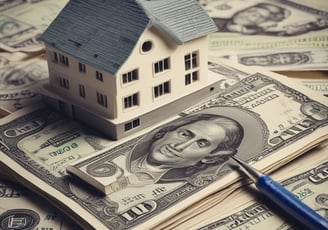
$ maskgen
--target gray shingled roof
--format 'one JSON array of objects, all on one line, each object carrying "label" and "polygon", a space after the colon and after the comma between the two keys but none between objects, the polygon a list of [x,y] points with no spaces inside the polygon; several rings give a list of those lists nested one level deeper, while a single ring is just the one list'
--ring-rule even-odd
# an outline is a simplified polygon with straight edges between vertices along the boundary
[{"label": "gray shingled roof", "polygon": [[217,30],[217,28],[211,19],[199,5],[196,0],[70,0],[54,21],[43,34],[42,39],[46,44],[64,52],[70,54],[83,62],[104,70],[114,75],[129,56],[143,31],[150,26],[154,26],[171,38],[178,44],[206,35]]},{"label": "gray shingled roof", "polygon": [[217,31],[217,28],[210,17],[207,14],[201,7],[197,1],[191,0],[136,0],[145,10],[145,11],[151,20],[152,25],[156,27],[169,36],[179,45],[190,40],[209,34],[209,33]]}]

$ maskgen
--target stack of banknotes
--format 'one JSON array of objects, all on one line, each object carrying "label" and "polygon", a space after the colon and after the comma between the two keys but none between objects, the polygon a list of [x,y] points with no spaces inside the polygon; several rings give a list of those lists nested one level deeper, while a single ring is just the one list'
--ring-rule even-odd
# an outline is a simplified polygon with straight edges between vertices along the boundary
[{"label": "stack of banknotes", "polygon": [[328,66],[327,64],[328,52],[327,43],[328,31],[328,5],[326,1],[292,0],[250,0],[246,1],[242,0],[199,0],[199,2],[213,19],[220,31],[211,36],[209,47],[212,55],[229,59],[236,63],[243,64],[249,66],[262,66],[273,71],[286,70],[327,70]]},{"label": "stack of banknotes", "polygon": [[[296,80],[268,70],[324,70],[327,66],[324,55],[328,40],[325,18],[327,14],[325,1],[259,1],[213,0],[199,1],[218,24],[226,17],[256,8],[265,8],[268,3],[283,7],[287,22],[264,23],[268,30],[250,31],[251,26],[226,33],[224,29],[212,36],[210,42],[211,56],[208,64],[209,74],[217,80],[216,94],[152,127],[118,141],[109,140],[100,133],[70,119],[59,112],[43,104],[37,87],[47,82],[47,65],[43,53],[43,46],[37,38],[68,1],[13,1],[0,3],[1,18],[0,23],[16,20],[22,30],[13,31],[0,39],[0,154],[0,229],[199,229],[300,229],[297,224],[286,218],[255,191],[253,185],[236,171],[230,156],[235,155],[262,171],[269,174],[320,214],[328,218],[327,190],[328,166],[328,119],[327,78]],[[269,54],[268,58],[252,66],[237,61],[249,53],[262,55],[271,50],[287,50],[294,54],[289,57],[297,62],[289,62],[288,55]],[[201,136],[191,149],[177,153],[173,146],[179,138],[192,139],[193,135]],[[298,62],[297,52],[304,52],[313,62]],[[316,22],[318,29],[304,33],[303,27]],[[227,28],[236,28],[232,19],[225,21]],[[265,60],[277,60],[279,65],[265,65]],[[292,15],[299,15],[304,21],[293,19]],[[257,37],[258,44],[247,43]],[[293,49],[286,49],[290,44],[294,44]],[[224,53],[227,49],[237,53]],[[227,138],[220,138],[223,131]]]}]

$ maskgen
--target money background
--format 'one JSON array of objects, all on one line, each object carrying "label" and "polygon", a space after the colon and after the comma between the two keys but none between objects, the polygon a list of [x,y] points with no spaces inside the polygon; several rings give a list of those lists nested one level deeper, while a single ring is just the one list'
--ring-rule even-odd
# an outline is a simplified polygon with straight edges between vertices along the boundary
[{"label": "money background", "polygon": [[[262,1],[256,0],[246,1],[242,0],[224,1],[226,0],[199,0],[199,2],[213,19],[216,21],[219,31],[211,36],[209,44],[210,54],[217,57],[223,57],[231,59],[236,63],[252,65],[259,65],[274,71],[279,70],[295,70],[305,68],[314,70],[318,68],[327,69],[327,62],[323,62],[328,45],[327,18],[328,5],[326,1],[313,1],[303,0],[299,1],[289,0]],[[275,6],[275,13],[269,9]],[[304,54],[305,49],[308,54]]]},{"label": "money background", "polygon": [[[47,78],[46,74],[47,69],[42,53],[43,46],[37,40],[38,36],[55,16],[59,9],[64,6],[65,1],[33,1],[16,0],[12,1],[6,1],[0,4],[0,9],[2,22],[12,20],[19,20],[20,24],[20,29],[25,29],[29,28],[29,33],[21,34],[21,30],[14,31],[9,34],[10,39],[7,37],[1,37],[1,48],[3,49],[0,55],[1,63],[0,67],[1,75],[5,78],[14,67],[20,72],[19,79],[8,81],[14,84],[9,85],[5,85],[6,80],[1,78],[2,86],[0,93],[0,104],[1,108],[0,115],[4,116],[8,114],[32,104],[38,103],[40,98],[35,91],[37,82],[42,82]],[[43,207],[33,208],[39,202],[32,200],[31,202],[27,202],[27,206],[20,206],[16,201],[14,209],[28,209],[37,210],[40,216],[45,216],[47,212],[53,212],[44,210]],[[92,144],[88,151],[97,151],[108,145],[106,144]],[[26,142],[29,150],[38,151],[34,145],[35,141]],[[321,1],[314,1],[308,5],[315,4],[322,9]],[[59,133],[69,132],[72,126],[68,125],[68,130],[60,130]],[[59,213],[54,219],[60,220]],[[58,175],[62,173],[63,169],[58,170]],[[4,187],[9,188],[11,185],[4,184]],[[321,82],[320,85],[324,84],[327,85],[327,82]],[[39,139],[40,143],[47,138],[43,139]],[[47,132],[54,132],[50,128]],[[63,121],[62,125],[70,124],[64,122]],[[40,155],[42,155],[42,150],[39,150]],[[34,13],[42,11],[42,14]],[[36,18],[37,14],[41,18]],[[21,14],[23,18],[19,18]],[[60,221],[53,221],[59,223]],[[57,149],[53,146],[54,150]]]},{"label": "money background", "polygon": [[[262,229],[268,226],[272,229],[303,229],[296,223],[288,222],[284,215],[264,198],[255,195],[251,184],[247,190],[237,191],[228,199],[224,201],[218,206],[201,214],[201,217],[197,218],[200,222],[198,224],[195,220],[186,221],[184,226],[190,227],[190,229],[200,229],[204,230],[215,229]],[[282,185],[302,200],[321,215],[327,218],[327,181],[327,155],[323,153],[327,151],[328,144],[326,143],[310,151],[306,154],[290,163],[285,167],[283,167],[271,174],[276,180],[281,181]],[[210,214],[219,212],[222,217],[219,219]],[[223,213],[222,209],[226,210]]]},{"label": "money background", "polygon": [[[57,112],[39,105],[23,109],[2,119],[1,136],[2,160],[24,184],[33,185],[34,190],[40,192],[73,216],[72,211],[80,218],[79,222],[85,227],[102,228],[103,224],[110,229],[121,229],[133,227],[147,228],[152,227],[160,221],[164,221],[175,212],[179,212],[188,207],[194,202],[201,200],[220,188],[225,184],[219,181],[209,189],[202,189],[203,186],[212,185],[208,181],[215,180],[220,174],[213,174],[213,168],[195,175],[200,177],[192,178],[189,183],[184,182],[168,183],[165,191],[161,190],[164,184],[155,184],[139,189],[136,195],[136,189],[129,188],[129,193],[117,193],[104,197],[87,187],[81,185],[65,175],[64,169],[67,164],[75,162],[82,154],[92,161],[94,157],[115,157],[131,150],[139,140],[138,136],[100,148],[96,133],[92,133],[87,129],[76,129],[67,123],[67,119]],[[313,129],[302,129],[293,134],[285,129],[295,122],[313,116],[299,109],[315,98],[319,102],[324,103],[326,99],[301,86],[298,91],[280,83],[291,84],[290,79],[268,72],[264,74],[259,70],[226,65],[212,62],[211,67],[213,73],[222,78],[220,85],[224,85],[221,95],[215,96],[186,111],[186,114],[204,110],[208,108],[223,112],[217,109],[225,103],[232,103],[231,109],[235,109],[233,103],[243,98],[244,94],[230,100],[221,100],[222,97],[228,97],[243,89],[251,88],[258,84],[259,92],[263,90],[270,94],[259,95],[264,98],[272,94],[280,94],[276,99],[263,104],[251,101],[250,106],[254,103],[255,107],[249,110],[262,115],[266,125],[270,131],[270,139],[279,136],[281,132],[286,134],[284,141],[271,143],[274,147],[265,148],[263,153],[257,155],[253,152],[249,153],[254,163],[257,162],[262,164],[261,169],[269,171],[282,165],[303,153],[306,149],[323,141],[327,132],[324,125],[327,121],[324,116],[315,122]],[[142,218],[134,218],[131,212],[143,207],[155,207],[157,203],[162,205],[157,208],[142,214]],[[270,110],[263,109],[274,105],[282,103],[275,112],[283,112],[284,116],[280,116],[279,120],[270,119]],[[246,134],[245,147],[255,145],[250,142],[256,140],[266,143],[261,135],[257,135]],[[236,83],[228,87],[222,83],[237,75],[241,78]],[[149,193],[161,193],[159,197],[154,200],[147,200]],[[285,125],[277,132],[273,132],[279,125],[279,121]],[[281,148],[282,151],[272,152],[272,150]],[[249,126],[249,130],[254,130],[255,126]],[[239,117],[246,114],[236,113]],[[240,103],[246,107],[248,103]],[[269,76],[277,78],[274,81]],[[246,87],[242,84],[246,84],[252,84]],[[225,181],[230,184],[230,178]],[[258,129],[265,126],[258,125]],[[287,118],[293,118],[289,122]],[[274,153],[270,159],[270,153]],[[34,141],[39,144],[33,145]],[[258,136],[262,138],[253,139]],[[309,99],[307,95],[312,95]]]}]

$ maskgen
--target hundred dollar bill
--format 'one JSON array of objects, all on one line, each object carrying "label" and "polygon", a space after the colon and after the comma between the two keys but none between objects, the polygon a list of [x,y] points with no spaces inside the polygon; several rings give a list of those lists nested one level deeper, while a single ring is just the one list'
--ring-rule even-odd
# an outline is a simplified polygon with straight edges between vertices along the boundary
[{"label": "hundred dollar bill", "polygon": [[297,81],[302,84],[314,91],[317,92],[322,95],[328,97],[328,79],[309,79],[297,78],[293,78],[293,80]]},{"label": "hundred dollar bill", "polygon": [[17,62],[25,61],[29,58],[35,57],[36,56],[33,52],[33,55],[29,53],[17,52],[13,53],[7,52],[0,52],[0,68],[1,68],[7,65],[12,64],[17,64]]},{"label": "hundred dollar bill", "polygon": [[[215,193],[205,199],[201,202],[195,204],[188,208],[188,211],[178,214],[157,226],[153,229],[189,229],[189,230],[201,228],[226,217],[232,215],[256,202],[263,202],[261,195],[257,191],[253,189],[253,185],[246,185],[250,182],[245,180],[241,181],[244,186],[238,188],[235,186],[230,186],[221,191]],[[281,181],[314,168],[328,160],[328,156],[326,152],[328,149],[328,140],[322,144],[312,149],[301,156],[280,168],[270,173],[273,178],[278,181]],[[281,220],[285,219],[283,215]]]},{"label": "hundred dollar bill", "polygon": [[[123,140],[116,142],[109,148],[92,155],[85,153],[84,158],[76,162],[86,148],[70,138],[75,136],[74,130],[62,131],[61,135],[51,138],[45,135],[50,135],[52,126],[66,128],[65,124],[56,124],[59,114],[47,108],[35,108],[29,112],[24,108],[2,119],[0,124],[1,156],[2,163],[25,182],[23,183],[46,196],[86,228],[103,229],[149,228],[182,211],[196,202],[200,202],[211,194],[238,180],[239,174],[230,171],[229,155],[236,154],[242,159],[257,166],[260,170],[269,171],[280,167],[327,138],[328,129],[327,102],[324,98],[282,76],[255,68],[250,69],[223,61],[211,60],[209,64],[209,73],[218,78],[217,93],[212,97],[150,129]],[[110,187],[109,194],[105,195],[63,171],[67,163],[93,180]]]},{"label": "hundred dollar bill", "polygon": [[7,57],[0,54],[0,58],[3,57],[2,59],[5,64],[1,66],[0,63],[0,109],[9,113],[13,112],[26,106],[41,101],[41,96],[38,92],[38,88],[40,84],[48,80],[48,69],[46,60],[40,57],[30,59],[27,61],[16,62],[5,58]]},{"label": "hundred dollar bill", "polygon": [[322,49],[310,48],[304,49],[300,49],[292,48],[287,50],[282,50],[260,51],[252,51],[254,52],[246,51],[240,51],[235,54],[231,54],[222,56],[220,57],[228,59],[236,63],[242,64],[248,66],[261,66],[266,68],[271,71],[296,70],[328,70],[328,48]]},{"label": "hundred dollar bill", "polygon": [[79,229],[75,223],[73,222],[59,210],[52,206],[45,200],[23,187],[8,181],[0,179],[0,229],[6,230],[13,229],[35,229],[62,230]]},{"label": "hundred dollar bill", "polygon": [[15,6],[23,3],[25,1],[23,0],[2,0],[0,3],[0,12],[7,9],[11,8]]},{"label": "hundred dollar bill", "polygon": [[[244,208],[239,208],[229,215],[225,217],[196,229],[203,230],[226,230],[241,229],[258,230],[268,228],[269,225],[271,229],[283,230],[302,229],[297,223],[291,221],[279,214],[279,211],[271,208],[262,202],[253,200],[250,204],[245,205],[239,204]],[[328,184],[328,160],[318,166],[302,173],[289,178],[283,181],[282,185],[291,192],[298,198],[328,220],[328,194],[327,190]]]},{"label": "hundred dollar bill", "polygon": [[[42,165],[42,169],[39,168],[40,172],[51,172],[51,175],[55,177],[66,175],[66,165],[79,159],[106,148],[112,145],[114,142],[103,137],[98,133],[66,117],[42,104],[36,104],[21,110],[24,115],[26,120],[20,126],[17,122],[18,126],[14,125],[17,121],[13,119],[12,128],[7,129],[9,133],[3,134],[8,137],[24,137],[20,142],[17,147],[24,152],[31,154],[28,158],[32,157],[30,163],[34,162],[35,165]],[[8,149],[10,152],[11,146],[10,148],[1,136],[0,141],[1,150]],[[1,120],[3,122],[8,118],[6,117]],[[16,112],[16,114],[20,114],[20,112]]]},{"label": "hundred dollar bill", "polygon": [[[218,85],[227,87],[223,91],[196,106],[185,111],[182,116],[128,143],[121,144],[119,150],[113,149],[82,160],[67,168],[71,172],[107,195],[108,199],[119,206],[114,213],[125,218],[124,227],[129,227],[129,222],[148,227],[144,222],[139,222],[139,218],[146,216],[160,221],[163,215],[178,209],[177,206],[186,208],[187,202],[183,203],[182,200],[194,197],[201,199],[206,192],[214,192],[207,188],[216,185],[218,189],[222,185],[221,178],[229,171],[225,168],[230,155],[237,154],[251,162],[257,162],[274,154],[275,164],[281,164],[295,153],[295,149],[286,150],[295,141],[305,138],[313,125],[318,126],[314,122],[327,131],[328,116],[326,103],[322,104],[311,99],[295,89],[283,84],[276,79],[262,73],[247,74],[245,69],[241,70],[235,70],[210,61],[209,69],[214,73],[230,75],[236,77],[236,82],[227,86],[221,81]],[[227,126],[229,126],[229,142],[225,143],[225,147],[218,147],[225,138],[220,138],[220,132],[227,134]],[[320,112],[318,119],[312,119],[312,112]],[[282,159],[278,155],[278,150],[286,154]],[[135,208],[144,210],[140,213],[134,213]],[[157,207],[164,202],[167,209]],[[222,127],[219,132],[216,126]],[[225,125],[221,124],[223,118]],[[316,109],[312,109],[312,104]]]},{"label": "hundred dollar bill", "polygon": [[[0,17],[0,48],[7,51],[14,52],[18,51],[31,52],[39,51],[44,48],[43,43],[38,40],[38,38],[57,15],[67,2],[67,0],[59,0],[55,1],[49,0],[45,0],[41,1],[5,1],[2,6],[0,5],[1,14]],[[15,6],[5,10],[4,7],[8,2],[15,3]]]},{"label": "hundred dollar bill", "polygon": [[236,0],[227,1],[207,0],[198,0],[213,19],[218,28],[219,32],[212,35],[209,42],[209,48],[213,51],[225,50],[227,53],[229,50],[254,49],[259,49],[263,50],[296,47],[327,47],[328,41],[328,33],[327,35],[328,21],[327,4],[325,0],[315,1],[310,6],[308,1],[302,5],[302,1],[290,0],[276,0],[272,1],[268,0],[254,0],[250,1]]}]

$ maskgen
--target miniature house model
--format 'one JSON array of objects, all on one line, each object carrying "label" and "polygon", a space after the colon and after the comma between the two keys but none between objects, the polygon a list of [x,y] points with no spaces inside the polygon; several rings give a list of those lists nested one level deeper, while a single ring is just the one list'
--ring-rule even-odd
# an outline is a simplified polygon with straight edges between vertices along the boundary
[{"label": "miniature house model", "polygon": [[50,76],[46,101],[75,119],[82,121],[107,134],[110,138],[117,139],[158,122],[196,103],[201,99],[209,95],[215,84],[215,80],[208,77],[207,57],[208,53],[208,34],[217,31],[217,27],[196,0],[90,0],[86,1],[70,0],[55,20],[44,33],[42,39],[45,44]]}]

